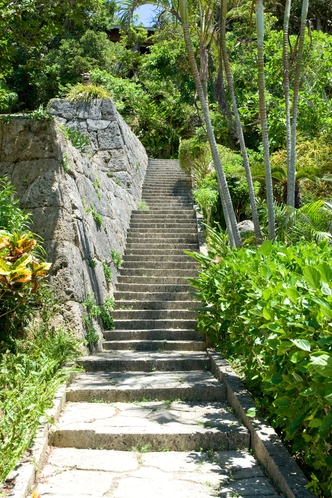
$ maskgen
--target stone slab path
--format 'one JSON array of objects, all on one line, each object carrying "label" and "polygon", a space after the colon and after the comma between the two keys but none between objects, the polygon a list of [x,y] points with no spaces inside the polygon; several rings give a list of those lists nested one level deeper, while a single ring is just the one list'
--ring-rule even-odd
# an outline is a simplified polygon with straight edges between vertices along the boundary
[{"label": "stone slab path", "polygon": [[190,194],[190,182],[175,160],[150,160],[143,189],[143,198],[149,207],[148,211],[133,211],[123,267],[116,289],[115,329],[105,333],[104,351],[79,360],[85,369],[67,389],[65,409],[49,436],[50,448],[47,463],[39,474],[35,487],[43,498],[102,497],[125,498],[136,497],[152,498],[258,497],[281,497],[251,453],[249,432],[233,413],[226,401],[226,387],[210,374],[211,365],[204,338],[195,328],[195,313],[188,278],[198,275],[195,263],[183,250],[198,251],[197,225]]}]

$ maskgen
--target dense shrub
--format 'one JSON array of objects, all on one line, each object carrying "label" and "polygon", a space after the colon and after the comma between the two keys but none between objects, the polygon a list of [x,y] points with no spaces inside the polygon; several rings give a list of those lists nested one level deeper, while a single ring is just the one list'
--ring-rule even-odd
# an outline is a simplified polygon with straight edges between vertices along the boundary
[{"label": "dense shrub", "polygon": [[200,277],[191,281],[203,305],[198,320],[200,331],[208,333],[218,348],[228,357],[236,357],[250,389],[255,393],[261,409],[289,443],[298,459],[307,467],[313,491],[320,496],[330,496],[332,491],[332,326],[332,266],[331,262],[332,248],[325,240],[317,244],[301,242],[289,247],[281,243],[264,242],[261,247],[244,248],[234,251],[228,248],[219,235],[212,232],[209,257],[199,254],[194,257],[201,263]]}]

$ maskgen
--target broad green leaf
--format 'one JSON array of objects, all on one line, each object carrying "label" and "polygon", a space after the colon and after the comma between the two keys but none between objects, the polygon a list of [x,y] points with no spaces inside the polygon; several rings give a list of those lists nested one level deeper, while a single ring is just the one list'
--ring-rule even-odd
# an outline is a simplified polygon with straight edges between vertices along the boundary
[{"label": "broad green leaf", "polygon": [[325,458],[325,462],[330,469],[332,470],[332,456],[329,456]]},{"label": "broad green leaf", "polygon": [[246,412],[246,415],[249,417],[255,417],[256,415],[256,408],[254,407],[249,408]]},{"label": "broad green leaf", "polygon": [[332,296],[332,291],[329,285],[325,282],[323,282],[321,288],[321,290],[323,294],[328,296]]},{"label": "broad green leaf", "polygon": [[272,320],[273,317],[272,316],[267,308],[264,308],[262,312],[264,318],[268,320]]},{"label": "broad green leaf", "polygon": [[262,256],[268,256],[271,252],[273,248],[273,245],[271,241],[264,241],[260,248],[260,252],[264,255]]},{"label": "broad green leaf", "polygon": [[324,262],[316,266],[320,273],[322,281],[328,284],[332,282],[332,270],[330,266],[325,262]]},{"label": "broad green leaf", "polygon": [[265,289],[262,293],[262,295],[263,299],[267,301],[270,298],[271,294],[271,290],[272,289],[269,288]]},{"label": "broad green leaf", "polygon": [[322,298],[314,298],[313,301],[320,305],[321,309],[321,310],[328,318],[332,318],[332,308],[328,301]]},{"label": "broad green leaf", "polygon": [[327,354],[322,354],[318,356],[311,356],[310,362],[312,367],[316,371],[321,375],[325,377],[332,377],[332,357]]},{"label": "broad green leaf", "polygon": [[299,294],[297,290],[293,288],[286,288],[285,290],[286,294],[291,301],[295,303],[298,299],[300,294]]},{"label": "broad green leaf", "polygon": [[299,348],[305,351],[311,351],[311,346],[309,341],[304,339],[298,339],[292,340],[291,338],[291,342]]},{"label": "broad green leaf", "polygon": [[310,427],[314,428],[319,427],[322,425],[322,419],[316,418],[315,418],[310,421],[309,426]]},{"label": "broad green leaf", "polygon": [[322,425],[320,427],[319,432],[322,432],[332,427],[332,411],[331,408],[328,414],[323,421]]},{"label": "broad green leaf", "polygon": [[306,281],[309,285],[311,287],[315,289],[316,289],[320,288],[321,282],[321,277],[319,271],[315,268],[311,266],[306,266],[303,271],[303,275]]}]

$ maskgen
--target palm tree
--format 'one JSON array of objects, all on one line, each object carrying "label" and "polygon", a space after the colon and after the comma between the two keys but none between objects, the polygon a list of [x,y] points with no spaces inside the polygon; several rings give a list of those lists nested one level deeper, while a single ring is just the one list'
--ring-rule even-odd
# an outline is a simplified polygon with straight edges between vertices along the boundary
[{"label": "palm tree", "polygon": [[207,131],[208,138],[210,145],[213,161],[216,171],[220,195],[231,244],[238,248],[242,245],[240,234],[238,228],[233,206],[226,179],[218,151],[215,137],[212,126],[206,101],[195,58],[189,30],[188,12],[186,0],[179,0],[179,12],[181,17],[181,21],[188,58],[191,69],[192,75],[195,81],[196,91],[200,101]]},{"label": "palm tree", "polygon": [[[291,167],[291,128],[290,105],[290,96],[289,73],[288,41],[289,35],[289,20],[290,16],[291,0],[286,0],[284,16],[283,35],[283,58],[284,80],[285,108],[286,106],[286,140],[287,162],[287,177],[290,181],[291,175],[290,169]],[[290,189],[288,189],[287,198],[287,204],[289,204],[290,196]],[[294,203],[290,205],[294,205]]]},{"label": "palm tree", "polygon": [[268,210],[268,216],[269,238],[274,241],[275,237],[275,225],[274,202],[272,178],[270,164],[269,141],[267,119],[265,93],[264,60],[264,13],[263,0],[256,0],[256,18],[257,40],[258,62],[258,76],[259,98],[259,103],[260,117],[262,132],[262,140],[264,155],[266,193]]},{"label": "palm tree", "polygon": [[248,156],[241,122],[236,100],[233,80],[226,45],[226,24],[227,4],[227,0],[221,0],[220,34],[220,58],[222,58],[223,63],[228,84],[228,88],[231,96],[233,111],[235,117],[237,129],[237,133],[240,145],[247,181],[252,212],[252,216],[255,230],[256,242],[257,244],[261,243],[262,239],[254,189]]},{"label": "palm tree", "polygon": [[302,4],[301,21],[300,31],[297,55],[297,60],[295,74],[293,101],[292,116],[291,138],[290,157],[290,162],[288,170],[288,185],[287,204],[288,204],[294,207],[295,197],[296,166],[296,133],[297,125],[298,103],[299,90],[302,70],[302,62],[306,21],[308,10],[309,0],[303,0]]}]

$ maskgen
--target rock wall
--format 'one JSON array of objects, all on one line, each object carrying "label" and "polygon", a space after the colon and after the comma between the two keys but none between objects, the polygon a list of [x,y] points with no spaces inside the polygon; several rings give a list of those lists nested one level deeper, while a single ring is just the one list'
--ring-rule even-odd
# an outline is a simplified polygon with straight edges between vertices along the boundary
[{"label": "rock wall", "polygon": [[[43,237],[48,261],[53,263],[49,280],[62,309],[57,317],[55,324],[74,330],[77,336],[84,337],[86,331],[82,322],[82,315],[86,313],[82,304],[88,293],[94,293],[98,304],[104,303],[106,296],[111,295],[116,281],[117,269],[112,260],[111,249],[123,254],[132,210],[136,208],[139,199],[148,161],[145,149],[118,113],[110,99],[94,100],[90,103],[76,103],[57,99],[50,103],[48,111],[54,116],[54,120],[41,119],[15,118],[0,122],[0,177],[7,175],[16,188],[21,206],[32,213],[34,231]],[[70,128],[80,132],[71,138],[72,142],[66,137]],[[108,282],[104,272],[107,266],[112,272],[112,281]],[[96,324],[98,334],[101,339],[101,331]]]}]

